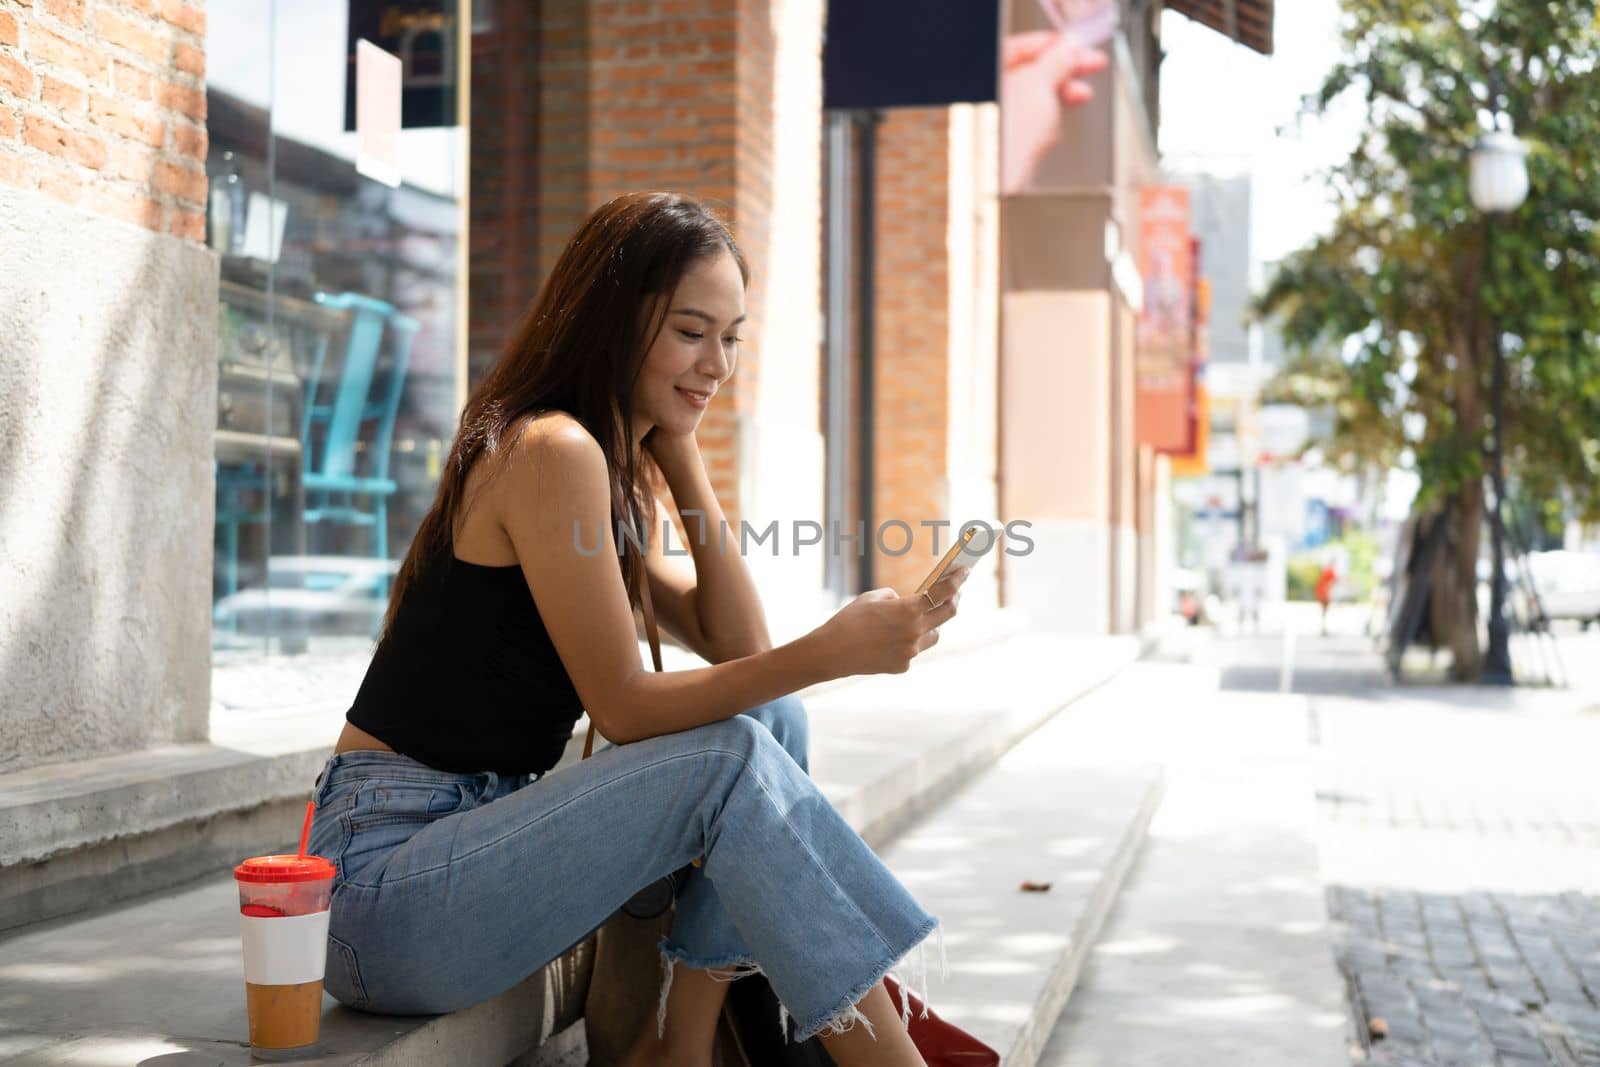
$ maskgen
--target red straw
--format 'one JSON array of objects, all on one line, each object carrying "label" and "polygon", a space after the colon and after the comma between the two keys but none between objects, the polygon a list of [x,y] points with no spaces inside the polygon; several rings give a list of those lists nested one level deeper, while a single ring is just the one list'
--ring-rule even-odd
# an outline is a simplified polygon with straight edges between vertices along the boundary
[{"label": "red straw", "polygon": [[297,858],[301,859],[305,858],[309,834],[312,822],[315,801],[308,801],[299,845],[299,849]]}]

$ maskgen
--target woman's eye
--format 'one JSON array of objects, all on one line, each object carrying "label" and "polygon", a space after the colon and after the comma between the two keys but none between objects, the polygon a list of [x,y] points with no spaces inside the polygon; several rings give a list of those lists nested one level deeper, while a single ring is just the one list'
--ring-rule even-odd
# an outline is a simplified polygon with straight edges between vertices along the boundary
[{"label": "woman's eye", "polygon": [[729,337],[724,339],[724,343],[729,344],[741,343],[743,339],[740,337]]},{"label": "woman's eye", "polygon": [[685,330],[680,330],[680,333],[686,338],[693,341],[701,340],[704,336],[704,334]]}]

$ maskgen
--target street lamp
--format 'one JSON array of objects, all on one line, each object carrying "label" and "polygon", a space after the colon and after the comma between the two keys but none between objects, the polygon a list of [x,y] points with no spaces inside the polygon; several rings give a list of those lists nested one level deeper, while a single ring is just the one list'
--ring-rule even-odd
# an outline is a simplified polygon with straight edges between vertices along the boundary
[{"label": "street lamp", "polygon": [[1526,163],[1526,146],[1508,130],[1496,129],[1482,136],[1472,150],[1470,157],[1470,193],[1474,205],[1491,217],[1513,211],[1523,203],[1528,191],[1528,177]]},{"label": "street lamp", "polygon": [[[1489,644],[1481,675],[1484,683],[1508,685],[1513,683],[1509,649],[1509,629],[1505,610],[1506,588],[1504,569],[1505,545],[1503,502],[1506,494],[1503,458],[1505,364],[1498,321],[1491,312],[1493,355],[1491,398],[1493,427],[1491,469],[1494,498],[1491,522],[1493,558],[1490,616],[1488,622]],[[1485,275],[1493,270],[1495,226],[1499,219],[1522,204],[1529,190],[1525,146],[1510,132],[1508,119],[1506,130],[1496,129],[1482,136],[1470,153],[1470,193],[1473,203],[1485,216]]]}]

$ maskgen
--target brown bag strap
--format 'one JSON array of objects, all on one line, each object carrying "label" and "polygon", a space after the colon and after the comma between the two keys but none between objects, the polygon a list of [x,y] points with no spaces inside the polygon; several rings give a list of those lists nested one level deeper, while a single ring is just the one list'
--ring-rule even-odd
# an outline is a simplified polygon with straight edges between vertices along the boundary
[{"label": "brown bag strap", "polygon": [[[663,671],[660,649],[659,638],[649,585],[648,576],[641,567],[639,590],[641,607],[655,671],[659,672]],[[595,733],[592,721],[588,727],[582,759],[587,759],[591,755]]]},{"label": "brown bag strap", "polygon": [[647,636],[651,651],[654,669],[658,672],[663,671],[659,638],[648,579],[648,576],[641,571],[641,578],[639,589],[642,610]]}]

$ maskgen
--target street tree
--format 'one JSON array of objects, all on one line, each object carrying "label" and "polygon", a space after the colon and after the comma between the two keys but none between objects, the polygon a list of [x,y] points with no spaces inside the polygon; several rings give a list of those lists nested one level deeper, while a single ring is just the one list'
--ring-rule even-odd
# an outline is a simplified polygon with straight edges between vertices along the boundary
[{"label": "street tree", "polygon": [[[1443,521],[1448,537],[1432,573],[1426,618],[1434,639],[1453,653],[1453,676],[1470,681],[1481,672],[1475,573],[1487,500],[1484,483],[1491,429],[1492,367],[1496,329],[1505,352],[1506,469],[1523,499],[1590,519],[1600,516],[1600,33],[1595,0],[1343,0],[1343,58],[1306,103],[1304,120],[1313,122],[1352,94],[1365,105],[1366,119],[1353,152],[1327,174],[1338,211],[1330,232],[1282,260],[1254,308],[1279,322],[1294,357],[1268,389],[1270,399],[1332,408],[1331,435],[1322,445],[1331,459],[1346,466],[1410,467],[1420,475],[1417,518]],[[1527,145],[1530,192],[1520,209],[1493,223],[1476,210],[1469,195],[1468,152],[1498,111]]]}]

